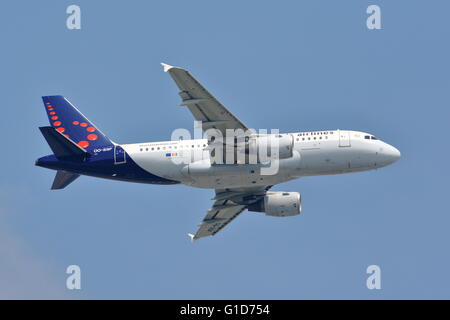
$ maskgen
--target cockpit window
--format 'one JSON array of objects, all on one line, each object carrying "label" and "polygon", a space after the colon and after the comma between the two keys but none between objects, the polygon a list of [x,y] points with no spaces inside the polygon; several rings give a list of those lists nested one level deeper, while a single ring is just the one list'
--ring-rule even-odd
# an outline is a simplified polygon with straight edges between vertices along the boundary
[{"label": "cockpit window", "polygon": [[375,136],[371,136],[371,139],[374,140],[378,140]]},{"label": "cockpit window", "polygon": [[370,139],[370,136],[367,135],[366,134],[365,139]]}]

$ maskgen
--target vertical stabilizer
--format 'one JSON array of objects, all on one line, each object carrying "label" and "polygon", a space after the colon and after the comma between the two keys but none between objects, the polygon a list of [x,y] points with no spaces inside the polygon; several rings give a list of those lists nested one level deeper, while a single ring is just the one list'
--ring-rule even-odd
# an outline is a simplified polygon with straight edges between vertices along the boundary
[{"label": "vertical stabilizer", "polygon": [[113,143],[89,120],[72,104],[63,96],[44,96],[42,97],[51,126],[57,131],[76,143],[80,147],[90,152],[95,148],[113,145]]}]

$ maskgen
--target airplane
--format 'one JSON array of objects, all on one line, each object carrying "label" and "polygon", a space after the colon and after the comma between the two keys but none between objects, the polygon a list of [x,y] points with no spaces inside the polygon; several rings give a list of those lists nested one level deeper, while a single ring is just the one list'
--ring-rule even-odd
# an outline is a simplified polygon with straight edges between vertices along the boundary
[{"label": "airplane", "polygon": [[[54,154],[37,159],[35,165],[57,171],[51,189],[64,189],[81,175],[131,182],[165,185],[181,184],[199,188],[214,189],[213,205],[207,212],[196,233],[188,235],[192,241],[205,237],[215,235],[245,210],[264,213],[269,216],[282,217],[299,215],[301,211],[301,194],[296,192],[271,191],[274,185],[303,177],[358,172],[381,168],[396,162],[401,156],[399,150],[369,133],[349,130],[329,130],[268,134],[248,133],[238,143],[236,138],[227,139],[230,131],[250,132],[248,128],[210,93],[187,70],[162,63],[163,70],[171,76],[180,91],[181,105],[188,108],[205,133],[210,130],[223,135],[222,139],[194,139],[126,144],[119,144],[112,141],[90,121],[64,96],[42,96],[43,102],[51,125],[39,128]],[[248,145],[263,149],[269,138],[277,142],[273,158],[257,156],[255,161],[231,161],[219,162],[211,150],[223,145],[235,155],[248,154]],[[264,174],[262,170],[267,168],[277,161],[277,171],[273,174]]]}]

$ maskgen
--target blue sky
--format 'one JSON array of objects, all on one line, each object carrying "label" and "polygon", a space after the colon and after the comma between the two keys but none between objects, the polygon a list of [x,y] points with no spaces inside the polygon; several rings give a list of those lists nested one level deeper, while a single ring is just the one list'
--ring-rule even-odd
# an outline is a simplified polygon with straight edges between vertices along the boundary
[{"label": "blue sky", "polygon": [[[361,299],[426,298],[450,298],[450,280],[448,186],[449,169],[445,162],[450,153],[444,142],[448,134],[449,104],[449,1],[219,1],[5,1],[0,13],[2,113],[0,119],[2,143],[0,190],[0,298],[248,299],[357,298]],[[303,208],[301,216],[279,219],[246,212],[216,236],[190,243],[186,234],[195,230],[211,204],[212,191],[179,186],[159,186],[132,184],[82,177],[63,191],[49,191],[54,172],[33,166],[35,159],[51,152],[37,128],[48,123],[40,96],[64,94],[111,139],[120,143],[167,140],[175,128],[193,128],[191,113],[178,106],[179,99],[175,85],[158,63],[162,61],[187,68],[244,123],[253,128],[279,128],[282,132],[341,128],[371,132],[401,150],[403,159],[388,168],[357,174],[305,178],[277,186],[275,190],[302,192]],[[78,264],[82,271],[82,291],[65,290],[67,265]],[[382,30],[369,31],[366,27],[366,7],[377,3],[382,9]],[[82,30],[67,30],[65,10],[71,3],[81,6]],[[378,264],[382,271],[382,290],[366,289],[366,266]]]}]

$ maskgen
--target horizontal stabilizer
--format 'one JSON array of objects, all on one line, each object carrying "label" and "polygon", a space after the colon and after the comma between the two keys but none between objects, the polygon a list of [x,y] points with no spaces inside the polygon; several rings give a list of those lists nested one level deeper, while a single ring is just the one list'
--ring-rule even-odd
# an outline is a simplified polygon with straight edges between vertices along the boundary
[{"label": "horizontal stabilizer", "polygon": [[52,127],[39,127],[40,130],[53,152],[58,159],[66,159],[83,161],[87,155],[87,151],[59,132]]},{"label": "horizontal stabilizer", "polygon": [[65,188],[67,186],[79,177],[79,174],[76,174],[72,173],[62,170],[58,170],[57,172],[51,188],[52,190],[61,189]]}]

